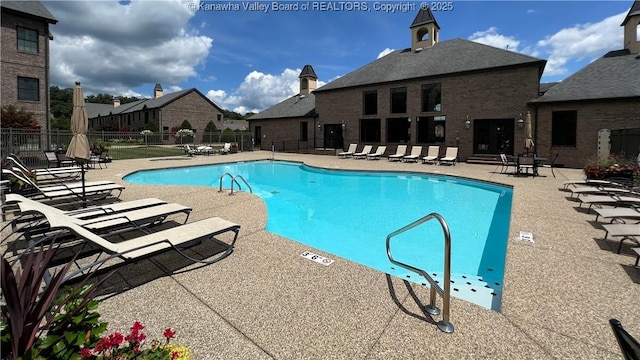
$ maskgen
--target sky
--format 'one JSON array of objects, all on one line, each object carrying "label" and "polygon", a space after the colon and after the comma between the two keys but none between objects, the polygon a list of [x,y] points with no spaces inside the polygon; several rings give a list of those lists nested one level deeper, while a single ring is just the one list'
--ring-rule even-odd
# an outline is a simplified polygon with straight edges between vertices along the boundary
[{"label": "sky", "polygon": [[623,47],[623,29],[621,24],[633,1],[363,1],[206,1],[188,0],[44,1],[44,4],[59,22],[50,27],[54,37],[51,43],[51,84],[63,88],[72,88],[75,81],[81,81],[85,95],[99,93],[144,98],[152,98],[154,84],[161,83],[165,93],[195,88],[222,108],[241,113],[261,111],[299,93],[299,73],[306,64],[312,65],[318,77],[318,87],[328,83],[395,50],[411,47],[410,26],[423,4],[429,5],[440,27],[439,41],[461,38],[548,60],[541,82],[559,82],[606,53]]}]

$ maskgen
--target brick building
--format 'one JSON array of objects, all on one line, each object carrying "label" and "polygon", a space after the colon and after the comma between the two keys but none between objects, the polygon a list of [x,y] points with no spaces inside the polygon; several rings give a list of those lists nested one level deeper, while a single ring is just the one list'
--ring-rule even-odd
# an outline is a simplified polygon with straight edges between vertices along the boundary
[{"label": "brick building", "polygon": [[1,89],[0,106],[13,105],[32,113],[42,129],[48,129],[49,120],[50,56],[49,42],[53,37],[49,29],[50,24],[56,24],[57,21],[44,5],[38,1],[8,1],[4,0],[0,2],[1,22],[0,42],[2,56],[0,60],[0,69]]},{"label": "brick building", "polygon": [[640,1],[635,1],[632,7],[622,23],[624,30],[624,49],[611,51],[561,82],[553,86],[542,96],[529,102],[532,109],[536,149],[539,154],[551,158],[558,156],[557,162],[567,166],[579,168],[598,156],[598,151],[608,152],[610,144],[608,140],[611,132],[636,129],[635,135],[626,146],[627,156],[635,158],[640,150],[640,40],[638,28],[640,24]]},{"label": "brick building", "polygon": [[[441,145],[441,151],[447,146],[458,146],[460,161],[474,154],[495,154],[502,152],[513,154],[521,150],[514,144],[524,144],[524,132],[517,131],[520,118],[527,110],[527,102],[539,95],[539,81],[546,63],[544,60],[460,39],[438,42],[439,26],[429,9],[419,11],[410,28],[411,48],[395,51],[331,82],[307,95],[303,94],[305,74],[301,74],[301,93],[249,119],[254,135],[276,143],[303,139],[304,134],[318,147],[342,149],[350,143],[388,145],[388,152],[394,152],[397,144],[422,145]],[[315,99],[315,107],[309,105],[294,113],[291,105],[302,96],[310,101]],[[280,116],[277,111],[291,110]]]},{"label": "brick building", "polygon": [[208,123],[212,120],[218,130],[224,129],[223,116],[223,110],[195,88],[164,94],[160,84],[156,84],[154,91],[154,98],[141,100],[121,105],[118,99],[112,104],[104,104],[86,103],[89,120],[89,129],[94,130],[100,130],[105,128],[116,129],[124,128],[137,132],[146,129],[151,129],[156,133],[162,134],[164,139],[168,141],[170,133],[174,128],[179,128],[186,119],[196,134],[197,140],[199,134],[203,134]]}]

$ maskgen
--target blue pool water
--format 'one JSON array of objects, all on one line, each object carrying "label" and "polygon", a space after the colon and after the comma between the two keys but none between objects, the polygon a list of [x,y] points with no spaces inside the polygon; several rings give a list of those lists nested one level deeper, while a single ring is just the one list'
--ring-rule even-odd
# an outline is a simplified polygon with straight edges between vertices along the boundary
[{"label": "blue pool water", "polygon": [[[452,261],[453,295],[498,311],[500,305],[512,200],[512,188],[448,176],[411,173],[342,171],[315,168],[298,163],[273,161],[252,161],[180,168],[140,171],[123,178],[131,183],[209,186],[218,188],[220,177],[226,173],[243,176],[251,186],[254,193],[264,199],[268,213],[267,230],[324,251],[399,277],[421,283],[426,282],[417,275],[392,265],[386,255],[385,241],[388,234],[432,212],[440,213],[449,224],[452,241]],[[425,270],[441,281],[444,243],[442,229],[437,221],[431,221],[392,239],[392,251],[396,259]],[[230,186],[228,176],[222,184],[227,190]]]}]

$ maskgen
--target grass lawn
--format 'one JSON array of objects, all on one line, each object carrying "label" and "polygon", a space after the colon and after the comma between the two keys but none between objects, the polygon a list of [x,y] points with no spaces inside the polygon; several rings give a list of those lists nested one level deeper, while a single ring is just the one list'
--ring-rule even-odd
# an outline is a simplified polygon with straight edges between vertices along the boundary
[{"label": "grass lawn", "polygon": [[174,146],[167,147],[163,146],[147,146],[141,145],[139,146],[111,146],[108,151],[109,156],[114,160],[140,158],[155,157],[178,156],[182,156],[186,154],[184,152],[181,148]]}]

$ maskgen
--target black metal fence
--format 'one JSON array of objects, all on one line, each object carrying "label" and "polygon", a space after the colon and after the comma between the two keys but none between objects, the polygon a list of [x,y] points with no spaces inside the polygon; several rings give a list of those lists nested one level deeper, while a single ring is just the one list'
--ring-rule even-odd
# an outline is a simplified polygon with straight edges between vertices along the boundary
[{"label": "black metal fence", "polygon": [[640,128],[635,128],[633,129],[619,129],[611,130],[610,138],[611,146],[611,153],[625,157],[636,157],[640,151]]},{"label": "black metal fence", "polygon": [[[225,143],[236,143],[238,151],[253,151],[253,140],[250,132],[238,132],[218,131],[183,137],[167,134],[153,134],[114,132],[91,132],[87,134],[92,151],[98,154],[104,150],[108,151],[109,156],[114,160],[123,159],[170,156],[184,155],[184,144],[211,146],[215,149],[222,149]],[[0,151],[2,155],[15,154],[19,156],[23,162],[32,167],[46,167],[48,163],[43,151],[65,151],[72,137],[71,131],[59,130],[50,131],[3,128],[0,132]]]}]

